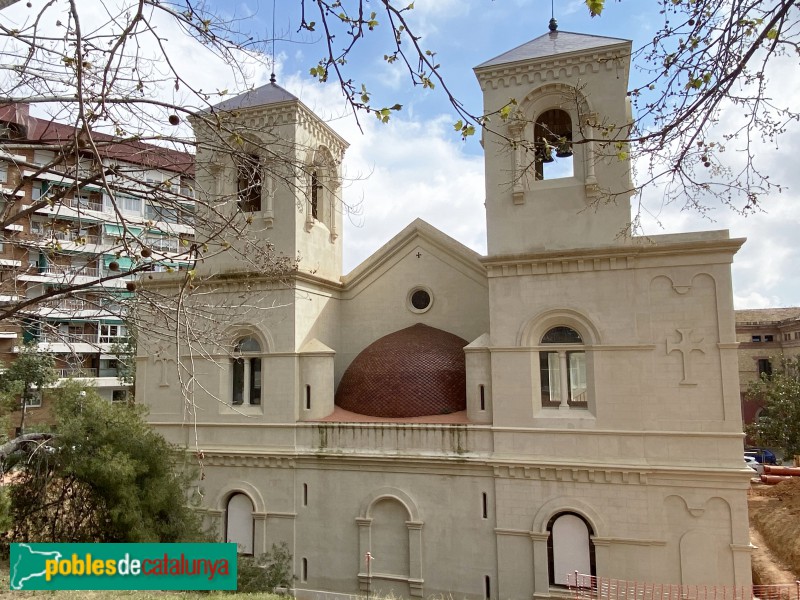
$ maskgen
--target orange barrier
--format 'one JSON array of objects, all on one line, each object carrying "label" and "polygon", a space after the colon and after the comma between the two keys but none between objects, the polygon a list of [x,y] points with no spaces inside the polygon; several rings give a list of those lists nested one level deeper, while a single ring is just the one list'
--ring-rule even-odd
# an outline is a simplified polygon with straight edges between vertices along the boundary
[{"label": "orange barrier", "polygon": [[761,475],[760,479],[762,483],[769,485],[775,485],[783,481],[787,480],[792,479],[792,476],[769,475]]},{"label": "orange barrier", "polygon": [[800,468],[796,467],[776,466],[768,465],[764,465],[764,474],[787,476],[800,476]]}]

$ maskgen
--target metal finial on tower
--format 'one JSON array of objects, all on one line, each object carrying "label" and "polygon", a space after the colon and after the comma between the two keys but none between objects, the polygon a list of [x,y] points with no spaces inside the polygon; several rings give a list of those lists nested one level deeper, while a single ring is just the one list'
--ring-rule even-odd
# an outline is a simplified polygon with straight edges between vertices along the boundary
[{"label": "metal finial on tower", "polygon": [[270,78],[270,84],[276,84],[275,65],[275,21],[276,17],[275,12],[276,6],[276,2],[277,1],[273,0],[272,30],[272,70]]},{"label": "metal finial on tower", "polygon": [[554,12],[554,0],[551,0],[551,18],[549,22],[549,26],[548,26],[550,31],[553,32],[557,31],[557,20],[555,19]]}]

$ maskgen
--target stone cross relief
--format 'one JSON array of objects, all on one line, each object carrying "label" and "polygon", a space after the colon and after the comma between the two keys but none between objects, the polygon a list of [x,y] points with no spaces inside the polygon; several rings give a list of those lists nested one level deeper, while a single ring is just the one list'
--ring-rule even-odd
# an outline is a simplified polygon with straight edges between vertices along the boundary
[{"label": "stone cross relief", "polygon": [[167,377],[168,362],[176,363],[176,359],[174,357],[170,356],[167,349],[162,347],[157,350],[153,355],[152,360],[154,365],[158,365],[160,362],[160,372],[159,387],[169,387],[169,381]]},{"label": "stone cross relief", "polygon": [[697,385],[692,376],[691,363],[689,359],[692,351],[704,353],[704,351],[699,344],[703,342],[704,337],[697,340],[691,340],[693,329],[689,328],[679,328],[675,330],[680,336],[679,342],[673,342],[668,339],[666,341],[666,351],[668,355],[675,351],[681,352],[683,372],[683,378],[679,385]]}]

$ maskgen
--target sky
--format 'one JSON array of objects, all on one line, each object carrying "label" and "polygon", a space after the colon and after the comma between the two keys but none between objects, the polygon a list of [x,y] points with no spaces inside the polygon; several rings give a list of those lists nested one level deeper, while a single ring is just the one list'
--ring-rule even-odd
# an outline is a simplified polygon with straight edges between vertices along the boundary
[{"label": "sky", "polygon": [[[323,38],[318,34],[298,33],[301,0],[275,0],[275,70],[278,83],[297,96],[351,143],[344,160],[344,201],[352,210],[345,218],[344,244],[345,272],[350,271],[418,216],[481,254],[486,254],[483,157],[478,135],[463,142],[452,126],[458,118],[441,89],[425,90],[414,88],[399,67],[387,65],[382,56],[390,51],[384,22],[359,45],[345,67],[347,76],[359,83],[364,82],[378,105],[403,104],[403,108],[386,125],[363,113],[357,125],[335,83],[319,84],[308,72],[324,54]],[[800,174],[790,157],[795,155],[797,126],[775,144],[758,149],[768,160],[770,178],[788,188],[766,199],[763,212],[743,216],[723,206],[712,204],[704,215],[664,203],[659,189],[647,190],[642,197],[644,235],[728,228],[732,237],[749,239],[735,258],[733,269],[735,308],[800,306],[800,278],[793,277],[800,251],[798,236]],[[481,93],[472,67],[547,32],[552,3],[540,0],[415,0],[413,10],[406,13],[423,46],[435,52],[450,91],[474,114],[481,111]],[[634,48],[646,44],[663,21],[657,0],[608,1],[602,17],[591,18],[582,0],[553,0],[553,10],[562,31],[632,39]],[[238,85],[226,67],[206,61],[167,24],[163,25],[171,60],[205,90],[236,89]],[[259,38],[272,37],[274,0],[208,0],[207,5],[222,18],[232,19],[236,27]],[[796,62],[780,65],[772,75],[776,84],[769,89],[777,103],[791,104],[800,94],[800,74]],[[270,69],[254,63],[248,71],[249,84],[257,86],[269,81]],[[22,18],[24,3],[19,3],[1,15],[11,21]],[[723,122],[735,123],[742,117],[732,110],[722,115]],[[104,4],[120,4],[126,0],[106,0]],[[634,68],[631,78],[641,77]]]}]

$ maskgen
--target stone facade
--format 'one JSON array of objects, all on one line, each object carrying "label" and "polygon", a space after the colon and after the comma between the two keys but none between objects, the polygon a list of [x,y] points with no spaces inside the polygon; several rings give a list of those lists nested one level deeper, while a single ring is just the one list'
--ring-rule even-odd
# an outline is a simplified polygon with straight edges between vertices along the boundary
[{"label": "stone facade", "polygon": [[[630,219],[630,177],[624,152],[607,157],[591,129],[630,120],[626,91],[630,42],[559,32],[548,34],[476,68],[487,112],[499,110],[512,97],[518,101],[502,131],[485,130],[488,256],[480,256],[420,220],[413,222],[350,274],[341,275],[341,235],[333,236],[323,217],[308,219],[310,196],[299,186],[274,188],[273,216],[256,213],[252,222],[289,254],[303,247],[305,259],[295,273],[278,281],[245,271],[224,259],[207,261],[196,281],[208,303],[239,295],[247,299],[234,314],[221,315],[202,348],[153,337],[139,348],[136,400],[149,405],[151,423],[171,441],[203,450],[203,476],[191,499],[221,537],[256,555],[285,540],[293,553],[298,597],[312,597],[314,589],[356,594],[367,591],[419,597],[441,594],[467,598],[545,598],[560,594],[567,572],[575,570],[624,579],[669,583],[750,584],[750,552],[746,500],[750,477],[744,470],[730,265],[743,240],[730,239],[726,231],[634,238],[623,235]],[[334,394],[345,371],[365,348],[386,336],[422,323],[470,341],[465,347],[466,410],[400,419],[381,418],[336,407]],[[275,115],[275,139],[295,140],[295,157],[313,174],[318,151],[340,159],[345,145],[302,105],[276,86],[256,93],[263,105],[237,101],[235,119]],[[198,154],[198,187],[234,196],[223,158]],[[551,176],[547,147],[562,145],[570,173]],[[338,163],[328,176],[328,200],[340,208]],[[192,357],[193,378],[177,378],[176,357]],[[415,392],[414,385],[393,377],[398,403]],[[151,285],[176,286],[176,276],[164,275]]]},{"label": "stone facade", "polygon": [[770,373],[775,359],[782,356],[791,357],[800,355],[800,307],[737,310],[735,314],[737,343],[739,343],[739,376],[741,388],[743,421],[749,424],[757,418],[763,405],[759,400],[746,398],[746,392],[748,385],[759,377],[762,372]]}]

